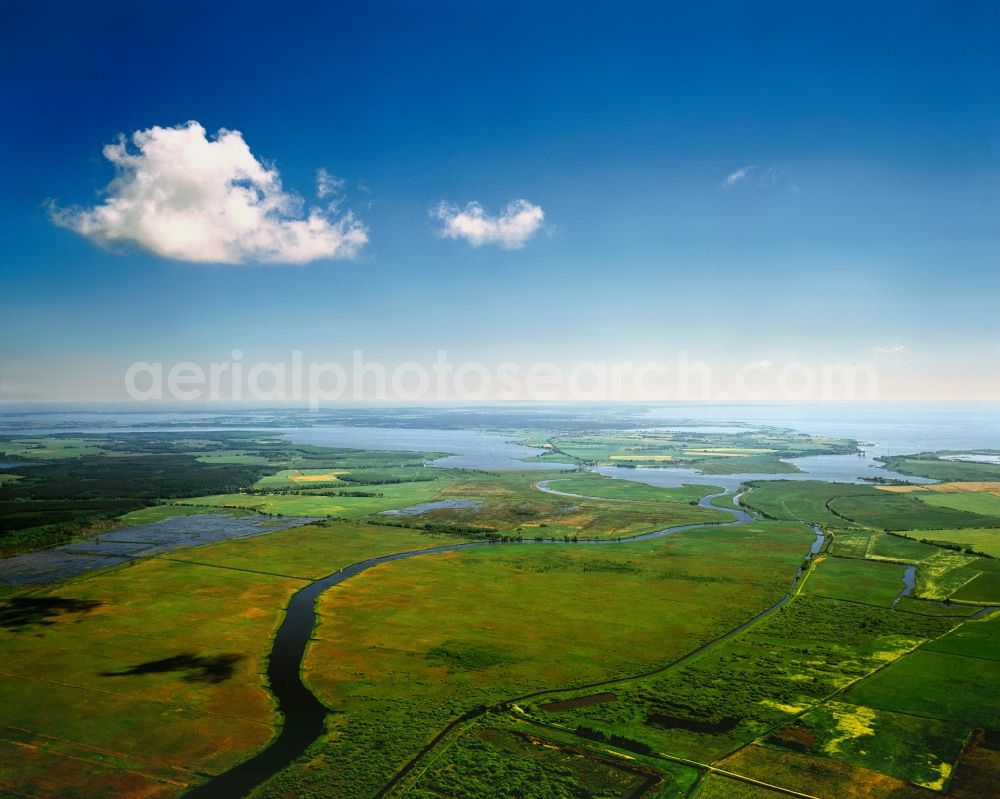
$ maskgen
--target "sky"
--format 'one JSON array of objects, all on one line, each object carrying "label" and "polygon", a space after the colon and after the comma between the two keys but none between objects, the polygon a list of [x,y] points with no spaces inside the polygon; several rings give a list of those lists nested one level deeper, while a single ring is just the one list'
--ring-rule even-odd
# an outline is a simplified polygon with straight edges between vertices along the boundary
[{"label": "sky", "polygon": [[[116,400],[127,397],[127,371],[132,364],[221,363],[287,363],[297,350],[308,364],[367,362],[427,365],[443,350],[452,364],[557,366],[657,363],[668,366],[641,398],[634,385],[615,399],[759,398],[779,390],[802,399],[856,398],[822,378],[825,369],[852,364],[878,380],[860,399],[1000,399],[1000,6],[994,2],[586,3],[505,2],[239,3],[132,2],[111,4],[11,0],[0,9],[0,271],[4,300],[0,324],[0,402]],[[554,389],[551,399],[609,399],[594,383]],[[695,381],[675,379],[693,362]]]}]

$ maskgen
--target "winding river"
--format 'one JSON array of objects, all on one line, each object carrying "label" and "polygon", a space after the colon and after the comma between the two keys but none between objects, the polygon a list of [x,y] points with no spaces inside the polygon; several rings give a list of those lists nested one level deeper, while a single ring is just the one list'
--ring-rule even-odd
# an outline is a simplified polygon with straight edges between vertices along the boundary
[{"label": "winding river", "polygon": [[[360,561],[310,583],[293,595],[273,642],[267,669],[269,687],[278,702],[278,709],[284,721],[278,736],[265,748],[248,760],[196,787],[184,795],[189,799],[240,799],[293,762],[322,735],[328,710],[302,681],[301,664],[316,622],[316,600],[324,591],[376,566],[387,562],[465,549],[513,545],[508,543],[477,541],[402,552]],[[514,544],[540,544],[564,546],[608,545],[654,539],[675,533],[707,527],[743,525],[753,521],[753,517],[739,507],[722,508],[711,503],[713,499],[730,492],[722,491],[700,498],[699,507],[724,511],[733,517],[733,521],[677,525],[626,538],[567,542],[561,539],[529,539]],[[537,486],[539,490],[567,497],[616,501],[559,492],[544,481]],[[747,625],[784,604],[791,595],[787,595],[780,602],[748,621]],[[825,535],[816,528],[817,538],[810,551],[814,555],[822,545]],[[742,626],[726,635],[739,633]]]}]

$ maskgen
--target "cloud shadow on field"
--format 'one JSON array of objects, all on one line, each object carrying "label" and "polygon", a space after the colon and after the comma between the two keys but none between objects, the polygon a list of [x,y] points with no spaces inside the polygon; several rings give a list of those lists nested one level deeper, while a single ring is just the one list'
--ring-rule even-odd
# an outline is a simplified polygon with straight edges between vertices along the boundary
[{"label": "cloud shadow on field", "polygon": [[189,653],[183,653],[170,657],[138,664],[118,672],[102,672],[101,676],[111,677],[126,676],[140,676],[144,675],[175,672],[182,673],[185,682],[202,682],[216,684],[229,680],[234,676],[236,664],[244,658],[243,654],[227,653],[211,656],[206,656]]},{"label": "cloud shadow on field", "polygon": [[83,600],[60,597],[16,597],[0,606],[0,627],[18,632],[25,631],[40,626],[49,626],[55,623],[53,619],[68,615],[86,614],[101,606],[102,602],[94,600]]}]

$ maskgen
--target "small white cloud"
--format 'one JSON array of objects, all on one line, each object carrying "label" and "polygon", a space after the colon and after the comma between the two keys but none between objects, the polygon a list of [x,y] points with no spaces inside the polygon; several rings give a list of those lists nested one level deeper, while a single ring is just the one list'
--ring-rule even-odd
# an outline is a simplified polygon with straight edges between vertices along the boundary
[{"label": "small white cloud", "polygon": [[443,224],[439,232],[443,238],[463,239],[475,247],[494,243],[504,249],[521,249],[541,226],[545,216],[542,208],[523,199],[519,199],[509,203],[500,215],[489,216],[478,202],[470,202],[463,208],[441,202],[431,214]]},{"label": "small white cloud", "polygon": [[741,167],[728,174],[722,182],[722,188],[731,189],[742,185],[763,188],[779,188],[792,193],[797,193],[799,189],[798,185],[792,180],[786,170],[778,167],[749,164]]},{"label": "small white cloud", "polygon": [[325,199],[328,197],[338,197],[343,194],[344,188],[346,184],[345,180],[330,174],[326,169],[321,168],[317,171],[316,184],[316,193],[318,198]]},{"label": "small white cloud", "polygon": [[758,365],[760,368],[765,370],[773,368],[776,365],[774,361],[767,359],[764,360],[760,361],[759,360]]},{"label": "small white cloud", "polygon": [[302,198],[283,189],[277,170],[259,161],[251,152],[240,132],[222,129],[210,140],[201,124],[192,121],[178,127],[154,127],[131,134],[131,149],[123,136],[102,151],[118,173],[106,189],[104,202],[90,208],[60,208],[50,202],[52,221],[104,246],[131,242],[161,257],[193,262],[241,264],[249,262],[304,263],[320,259],[353,257],[369,239],[364,226],[349,213],[336,218],[329,209],[312,208],[305,214]]},{"label": "small white cloud", "polygon": [[747,181],[749,176],[753,170],[757,170],[759,168],[751,164],[740,168],[727,175],[723,182],[723,187],[731,187]]},{"label": "small white cloud", "polygon": [[908,347],[900,344],[894,344],[896,345],[884,346],[875,346],[872,348],[872,352],[878,354],[899,354],[908,352]]}]

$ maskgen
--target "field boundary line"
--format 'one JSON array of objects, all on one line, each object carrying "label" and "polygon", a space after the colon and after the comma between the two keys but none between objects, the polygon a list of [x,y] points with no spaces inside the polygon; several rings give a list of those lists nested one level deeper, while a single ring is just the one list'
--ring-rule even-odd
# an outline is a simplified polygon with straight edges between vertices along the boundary
[{"label": "field boundary line", "polygon": [[[800,719],[806,715],[833,701],[864,681],[895,665],[916,652],[950,634],[968,622],[963,621],[939,635],[921,642],[903,653],[893,660],[885,663],[872,671],[849,682],[787,719],[766,729],[762,734],[742,745],[715,761],[720,762],[731,758],[750,746],[755,745],[763,745],[764,739],[780,728]],[[877,707],[873,709],[889,712],[897,712],[888,709]],[[872,707],[859,704],[855,706]],[[932,653],[934,650],[925,650]]]},{"label": "field boundary line", "polygon": [[[822,799],[822,797],[812,795],[736,773],[710,764],[657,751],[648,756],[683,765],[703,772],[714,773],[743,782],[767,788],[800,799]],[[518,706],[519,719],[531,725],[555,730],[576,737],[580,737],[573,729],[554,723],[539,721],[526,713]],[[604,747],[597,751],[606,752],[632,761],[635,754],[607,742],[602,742]],[[579,748],[593,751],[592,741],[585,738]]]},{"label": "field boundary line", "polygon": [[759,780],[715,767],[709,766],[707,768],[709,773],[717,774],[724,777],[770,790],[789,796],[796,797],[796,799],[823,799],[822,797],[797,791],[793,789],[787,788]]},{"label": "field boundary line", "polygon": [[0,676],[30,682],[44,683],[102,695],[112,696],[135,701],[158,705],[190,713],[195,716],[231,720],[268,728],[274,731],[275,725],[267,722],[257,721],[241,717],[198,710],[185,706],[143,696],[126,693],[51,679],[4,672],[0,672]]},{"label": "field boundary line", "polygon": [[[145,772],[130,768],[116,765],[97,759],[92,759],[68,753],[47,751],[47,754],[94,766],[102,767],[110,771],[115,771],[123,773],[136,775],[154,782],[181,787],[187,787],[188,783],[165,777],[159,777]],[[13,746],[23,749],[37,751],[38,748],[26,742],[6,740]]]},{"label": "field boundary line", "polygon": [[302,582],[314,582],[313,578],[304,577],[263,571],[203,562],[188,559],[171,557],[163,555],[153,556],[156,559],[186,564],[241,572],[295,580]]}]

